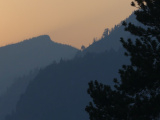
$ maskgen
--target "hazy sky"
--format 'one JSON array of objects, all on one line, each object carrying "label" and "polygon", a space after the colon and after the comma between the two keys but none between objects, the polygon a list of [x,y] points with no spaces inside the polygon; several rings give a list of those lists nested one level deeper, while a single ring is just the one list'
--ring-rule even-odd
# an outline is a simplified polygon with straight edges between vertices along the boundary
[{"label": "hazy sky", "polygon": [[37,36],[46,34],[50,35],[51,39],[54,41],[67,44],[74,46],[78,48],[83,44],[83,45],[87,46],[93,42],[93,38],[99,38],[102,34],[105,28],[110,28],[117,24],[122,20],[129,16],[132,13],[133,9],[130,5],[131,0],[0,0],[0,46],[13,43]]}]

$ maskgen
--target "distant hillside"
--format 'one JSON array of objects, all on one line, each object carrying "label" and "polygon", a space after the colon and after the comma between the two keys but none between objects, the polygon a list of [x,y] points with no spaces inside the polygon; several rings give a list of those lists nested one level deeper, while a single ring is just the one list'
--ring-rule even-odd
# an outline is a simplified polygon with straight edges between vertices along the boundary
[{"label": "distant hillside", "polygon": [[[95,41],[88,47],[83,51],[83,54],[89,52],[93,52],[98,53],[103,52],[107,50],[113,49],[117,51],[118,50],[120,49],[118,48],[122,48],[122,46],[120,42],[120,38],[123,37],[126,41],[128,38],[132,38],[135,39],[135,36],[132,35],[128,32],[124,30],[124,26],[120,23],[119,25],[115,25],[115,27],[110,30],[109,29],[105,29],[103,34],[101,38],[101,39]],[[130,17],[125,20],[127,22],[131,22],[135,24],[139,24],[140,25],[140,23],[137,23],[139,22],[135,19],[135,15],[133,14],[129,16]]]},{"label": "distant hillside", "polygon": [[37,70],[39,69],[35,70],[29,73],[29,74],[14,80],[14,83],[6,90],[8,91],[4,93],[6,94],[1,95],[0,98],[0,120],[4,120],[4,119],[7,114],[11,114],[13,110],[14,112],[16,108],[16,105],[19,99],[20,99],[20,95],[24,93],[25,92],[27,87],[29,83],[30,82],[34,79],[37,74],[38,74],[39,70]]},{"label": "distant hillside", "polygon": [[36,68],[41,68],[46,66],[50,64],[54,61],[58,62],[61,58],[64,59],[69,59],[73,58],[78,50],[77,49],[70,46],[57,43],[53,42],[50,38],[49,36],[45,35],[37,37],[15,44],[9,45],[4,47],[0,47],[0,94],[4,93],[5,92],[7,87],[8,87],[13,83],[13,79],[21,76]]},{"label": "distant hillside", "polygon": [[113,50],[99,54],[87,54],[83,57],[73,59],[73,60],[66,61],[60,60],[62,61],[58,64],[55,63],[48,66],[45,69],[41,70],[34,80],[29,84],[25,93],[21,97],[17,105],[16,110],[11,115],[6,118],[6,120],[65,120],[63,119],[70,120],[80,120],[89,119],[85,111],[85,107],[88,103],[89,99],[89,95],[87,95],[87,90],[88,86],[87,85],[90,80],[97,80],[107,84],[113,85],[112,81],[114,77],[118,77],[118,70],[125,62],[125,64],[129,63],[127,58],[123,56],[124,51],[120,48],[117,52]]}]

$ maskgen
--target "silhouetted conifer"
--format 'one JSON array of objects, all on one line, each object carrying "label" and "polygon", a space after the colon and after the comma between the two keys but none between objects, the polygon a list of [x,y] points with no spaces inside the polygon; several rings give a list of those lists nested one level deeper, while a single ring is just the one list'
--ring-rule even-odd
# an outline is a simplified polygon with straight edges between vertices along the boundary
[{"label": "silhouetted conifer", "polygon": [[136,19],[144,25],[144,27],[137,26],[131,23],[122,23],[126,26],[125,30],[128,31],[137,37],[136,41],[129,39],[126,42],[122,37],[121,40],[123,47],[128,51],[124,54],[129,57],[130,57],[131,65],[123,65],[122,69],[119,70],[120,76],[121,78],[120,83],[117,79],[113,79],[115,84],[114,89],[109,86],[101,84],[96,81],[95,82],[91,81],[89,84],[88,94],[89,93],[93,100],[86,108],[86,110],[89,114],[91,120],[155,120],[160,118],[160,0],[136,0],[130,4],[139,10],[135,11]]}]

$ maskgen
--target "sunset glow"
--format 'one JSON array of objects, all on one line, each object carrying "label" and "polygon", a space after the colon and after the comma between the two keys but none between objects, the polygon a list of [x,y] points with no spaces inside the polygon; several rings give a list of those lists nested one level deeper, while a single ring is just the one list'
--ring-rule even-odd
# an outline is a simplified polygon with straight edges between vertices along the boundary
[{"label": "sunset glow", "polygon": [[78,48],[83,44],[83,45],[87,46],[93,42],[93,38],[99,38],[102,34],[105,28],[110,28],[117,24],[122,20],[129,16],[132,13],[133,9],[130,5],[131,0],[0,0],[0,46],[2,46],[20,41],[44,34],[48,34],[52,40],[56,42],[68,44]]}]

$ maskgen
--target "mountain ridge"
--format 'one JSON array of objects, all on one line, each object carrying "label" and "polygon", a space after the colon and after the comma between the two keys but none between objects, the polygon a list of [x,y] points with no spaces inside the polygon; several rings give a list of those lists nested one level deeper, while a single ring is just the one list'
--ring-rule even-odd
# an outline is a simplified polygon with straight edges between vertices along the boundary
[{"label": "mountain ridge", "polygon": [[[91,80],[96,80],[113,86],[113,78],[115,77],[119,78],[118,70],[124,63],[129,64],[128,58],[124,57],[124,53],[125,49],[121,47],[117,47],[116,45],[120,45],[119,38],[112,41],[108,34],[106,36],[93,44],[96,46],[89,50],[89,47],[82,51],[83,55],[82,57],[77,56],[74,59],[65,61],[61,60],[60,63],[53,63],[44,68],[40,70],[38,74],[35,78],[29,85],[25,93],[21,97],[16,107],[16,111],[15,111],[6,117],[6,120],[20,120],[24,119],[35,120],[55,119],[62,120],[62,119],[77,120],[87,119],[87,115],[85,112],[85,106],[89,100],[89,96],[87,96],[87,83]],[[117,31],[119,30],[123,32],[124,27],[118,28],[121,26],[117,26]],[[105,48],[99,49],[102,44]],[[113,45],[109,46],[111,40]],[[100,46],[96,45],[100,43]],[[108,47],[106,46],[108,43]]]},{"label": "mountain ridge", "polygon": [[5,87],[8,87],[3,84],[11,84],[12,79],[23,76],[23,75],[36,68],[41,68],[46,66],[50,64],[54,61],[59,62],[61,58],[64,59],[70,59],[74,57],[78,50],[78,49],[75,48],[67,45],[57,43],[52,41],[48,35],[43,35],[41,36],[35,37],[31,39],[25,40],[21,42],[15,44],[11,44],[0,48],[0,94],[3,92],[4,92]]}]

